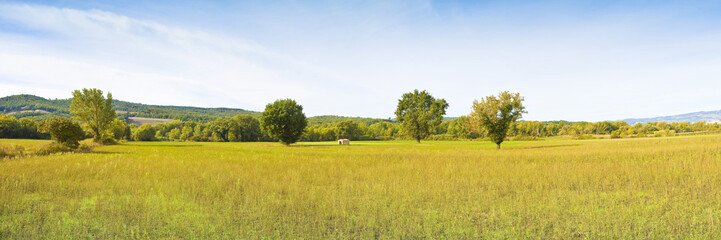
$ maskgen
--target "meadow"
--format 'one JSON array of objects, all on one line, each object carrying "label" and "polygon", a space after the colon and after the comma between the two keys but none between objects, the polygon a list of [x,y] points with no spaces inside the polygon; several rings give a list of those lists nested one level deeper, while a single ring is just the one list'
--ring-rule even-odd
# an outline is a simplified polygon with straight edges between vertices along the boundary
[{"label": "meadow", "polygon": [[[123,144],[98,147],[88,153],[74,153],[0,160],[0,239],[114,238],[129,239],[149,238],[228,239],[302,239],[353,238],[363,239],[430,238],[501,238],[604,238],[704,238],[717,239],[721,237],[721,135],[656,138],[581,140],[553,138],[542,141],[504,143],[501,151],[489,142],[413,142],[399,141],[353,142],[348,146],[338,146],[331,142],[302,143],[289,147],[276,143],[129,142]],[[0,144],[20,143],[26,145],[45,142],[0,139]]]}]

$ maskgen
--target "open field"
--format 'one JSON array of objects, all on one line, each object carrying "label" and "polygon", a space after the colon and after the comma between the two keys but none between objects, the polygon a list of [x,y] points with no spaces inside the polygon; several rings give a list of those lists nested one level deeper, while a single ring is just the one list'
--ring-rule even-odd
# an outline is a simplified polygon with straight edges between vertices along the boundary
[{"label": "open field", "polygon": [[[349,146],[339,146],[332,143],[303,143],[287,148],[277,143],[212,143],[132,142],[120,145],[98,147],[91,153],[57,155],[0,160],[0,238],[328,238],[652,238],[721,238],[721,135],[661,138],[582,140],[553,139],[546,141],[506,143],[499,152],[488,142],[354,142]],[[1,145],[19,140],[1,140]]]}]

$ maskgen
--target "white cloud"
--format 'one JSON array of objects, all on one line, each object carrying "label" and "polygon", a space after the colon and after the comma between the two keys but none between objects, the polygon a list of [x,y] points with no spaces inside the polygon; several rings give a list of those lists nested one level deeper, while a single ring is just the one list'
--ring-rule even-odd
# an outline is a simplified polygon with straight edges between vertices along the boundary
[{"label": "white cloud", "polygon": [[329,78],[318,69],[269,50],[249,41],[167,26],[153,22],[140,20],[96,10],[85,11],[42,6],[5,4],[0,6],[0,17],[35,31],[41,31],[42,37],[6,34],[7,38],[0,39],[0,82],[6,86],[0,93],[5,94],[14,93],[31,88],[44,90],[39,92],[69,92],[75,88],[94,87],[113,92],[115,98],[153,104],[235,107],[261,111],[265,104],[278,98],[291,97],[299,99],[311,99],[320,86],[311,84],[304,80],[309,77]]}]

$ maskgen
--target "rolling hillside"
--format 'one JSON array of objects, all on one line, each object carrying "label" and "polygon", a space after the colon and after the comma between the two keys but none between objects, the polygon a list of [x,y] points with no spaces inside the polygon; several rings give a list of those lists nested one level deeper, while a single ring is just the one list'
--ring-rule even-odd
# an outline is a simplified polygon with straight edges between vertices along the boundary
[{"label": "rolling hillside", "polygon": [[[166,106],[150,105],[128,102],[114,99],[113,106],[117,113],[117,117],[123,119],[128,116],[127,122],[139,124],[148,123],[152,125],[173,120],[193,121],[208,122],[220,117],[231,117],[237,115],[250,115],[254,117],[260,117],[261,113],[242,109],[230,108],[208,108],[177,106]],[[18,118],[27,118],[35,120],[43,120],[57,116],[70,117],[69,108],[71,103],[70,99],[47,99],[37,96],[23,94],[25,95],[16,95],[0,98],[0,113],[6,114],[10,114]],[[334,124],[338,122],[350,119],[355,121],[370,124],[383,121],[392,121],[387,119],[333,116],[326,115],[322,116],[309,117],[309,125],[324,124]]]},{"label": "rolling hillside", "polygon": [[[242,109],[228,108],[209,108],[174,106],[164,106],[150,105],[128,102],[114,99],[113,106],[117,112],[119,117],[136,117],[199,121],[203,122],[210,121],[219,117],[229,117],[237,115],[250,115],[256,117],[260,116],[259,112],[250,111]],[[18,118],[26,117],[35,120],[41,120],[56,116],[69,117],[70,99],[47,99],[32,95],[14,95],[0,98],[0,113],[11,114]]]}]

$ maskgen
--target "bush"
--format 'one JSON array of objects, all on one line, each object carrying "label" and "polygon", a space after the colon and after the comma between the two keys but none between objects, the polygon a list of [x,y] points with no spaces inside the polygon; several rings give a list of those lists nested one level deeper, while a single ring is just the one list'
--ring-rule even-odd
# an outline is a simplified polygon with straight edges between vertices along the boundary
[{"label": "bush", "polygon": [[76,151],[83,152],[87,152],[91,150],[93,148],[99,145],[99,144],[92,141],[84,141],[86,142],[82,142],[79,147]]},{"label": "bush", "polygon": [[154,140],[156,131],[151,125],[147,124],[144,124],[137,128],[133,138],[137,141],[150,141]]},{"label": "bush", "polygon": [[60,144],[71,149],[76,149],[79,145],[79,141],[85,137],[85,133],[80,125],[67,118],[59,117],[44,121],[40,130],[44,132],[49,132],[53,140]]},{"label": "bush", "polygon": [[55,153],[66,152],[70,152],[77,148],[78,148],[79,144],[74,148],[72,148],[63,144],[61,144],[56,142],[52,142],[52,143],[44,145],[43,145],[36,150],[33,154],[36,155],[47,155]]},{"label": "bush", "polygon": [[23,146],[15,145],[11,145],[7,146],[0,146],[0,159],[5,158],[12,158],[21,156],[25,155],[25,149]]}]

